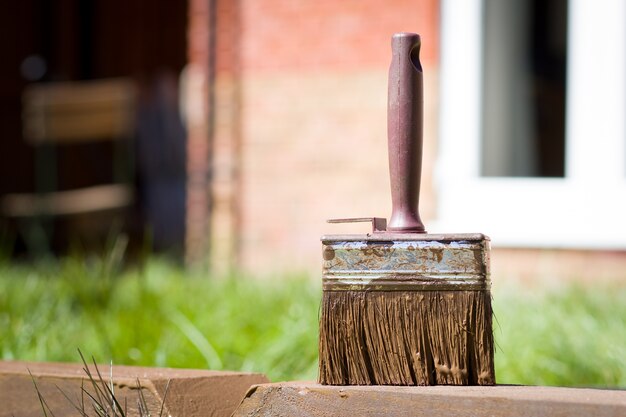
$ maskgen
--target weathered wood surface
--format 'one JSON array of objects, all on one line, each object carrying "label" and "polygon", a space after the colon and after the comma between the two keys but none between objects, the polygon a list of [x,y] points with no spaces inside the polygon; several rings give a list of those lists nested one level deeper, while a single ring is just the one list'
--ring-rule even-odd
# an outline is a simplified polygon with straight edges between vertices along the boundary
[{"label": "weathered wood surface", "polygon": [[398,387],[390,386],[323,386],[310,382],[287,382],[289,383],[264,384],[252,387],[233,416],[349,416],[490,416],[499,417],[562,416],[585,417],[589,416],[610,417],[626,416],[626,391],[616,390],[523,386],[493,386],[489,387],[461,386]]},{"label": "weathered wood surface", "polygon": [[[217,371],[119,366],[97,365],[103,378],[108,383],[112,371],[112,381],[116,396],[123,405],[126,398],[129,415],[137,415],[138,388],[137,379],[153,415],[157,415],[169,379],[170,386],[165,403],[168,414],[172,416],[230,416],[241,401],[248,389],[254,384],[265,383],[269,381],[263,374]],[[78,416],[79,414],[59,390],[60,389],[76,402],[80,399],[81,385],[84,381],[86,388],[90,388],[82,364],[43,363],[10,361],[0,362],[0,417],[39,417],[43,415],[33,382],[28,372],[30,370],[44,398],[56,416]],[[95,368],[90,365],[90,371],[95,374]]]}]

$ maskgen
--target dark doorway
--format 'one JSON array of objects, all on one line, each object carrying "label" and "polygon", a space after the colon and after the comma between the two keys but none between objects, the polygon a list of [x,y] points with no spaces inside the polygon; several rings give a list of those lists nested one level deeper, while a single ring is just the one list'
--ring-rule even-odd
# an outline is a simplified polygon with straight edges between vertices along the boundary
[{"label": "dark doorway", "polygon": [[[23,119],[22,96],[26,87],[35,83],[51,83],[118,78],[130,79],[137,86],[139,107],[150,98],[156,81],[165,77],[175,83],[186,62],[187,1],[150,0],[22,0],[2,3],[0,7],[0,52],[2,60],[0,67],[0,197],[13,193],[29,193],[37,191],[36,165],[38,158],[33,146],[23,137]],[[55,148],[55,187],[60,190],[69,189],[112,179],[109,167],[113,164],[114,145],[109,142]],[[145,216],[142,207],[142,188],[146,179],[138,172],[134,179],[138,198],[125,230],[135,243],[143,239]],[[51,247],[55,253],[67,250],[71,242],[65,218],[55,218]],[[26,248],[15,221],[0,214],[0,232],[14,237],[16,252],[24,252]]]}]

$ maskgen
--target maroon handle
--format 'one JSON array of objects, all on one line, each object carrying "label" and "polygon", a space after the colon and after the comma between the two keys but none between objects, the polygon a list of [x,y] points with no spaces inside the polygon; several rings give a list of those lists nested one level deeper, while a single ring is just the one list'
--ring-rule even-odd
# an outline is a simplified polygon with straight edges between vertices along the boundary
[{"label": "maroon handle", "polygon": [[392,212],[387,231],[395,232],[426,233],[418,212],[422,156],[423,104],[423,86],[422,69],[419,60],[419,53],[421,42],[419,35],[411,33],[397,33],[392,36],[392,59],[389,72],[388,101],[388,147],[392,202]]}]

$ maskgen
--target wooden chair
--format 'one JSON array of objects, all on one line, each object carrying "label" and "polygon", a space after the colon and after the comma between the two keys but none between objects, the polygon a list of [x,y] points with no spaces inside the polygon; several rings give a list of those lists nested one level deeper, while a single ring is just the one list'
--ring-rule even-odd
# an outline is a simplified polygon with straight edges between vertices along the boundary
[{"label": "wooden chair", "polygon": [[[35,148],[35,193],[6,194],[0,202],[0,209],[4,216],[18,219],[22,224],[27,220],[41,229],[42,219],[120,209],[132,206],[134,198],[132,155],[129,155],[135,128],[136,91],[133,82],[128,78],[73,82],[32,84],[25,89],[22,98],[23,138]],[[99,141],[113,141],[112,183],[92,185],[76,189],[57,190],[58,164],[56,153],[61,147],[78,146]]]}]

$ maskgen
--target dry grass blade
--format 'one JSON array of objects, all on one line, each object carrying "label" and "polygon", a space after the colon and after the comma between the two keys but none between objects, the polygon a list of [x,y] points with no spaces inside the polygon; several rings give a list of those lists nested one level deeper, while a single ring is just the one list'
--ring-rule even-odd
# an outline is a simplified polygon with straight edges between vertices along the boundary
[{"label": "dry grass blade", "polygon": [[125,417],[125,413],[122,412],[122,408],[117,399],[113,391],[112,374],[111,375],[110,386],[106,384],[106,383],[102,377],[98,368],[96,364],[95,358],[92,358],[97,373],[101,384],[107,392],[107,396],[110,401],[111,405],[110,406],[114,416],[118,415],[117,409],[121,417]]},{"label": "dry grass blade", "polygon": [[85,390],[84,391],[92,400],[99,404],[101,404],[104,402],[102,397],[103,393],[102,394],[100,388],[94,378],[80,349],[77,350],[81,358],[83,365],[84,365],[83,370],[87,376],[94,390],[94,392],[97,398],[94,398],[90,393]]},{"label": "dry grass blade", "polygon": [[104,408],[102,406],[94,396],[86,390],[85,389],[85,394],[91,399],[91,403],[92,407],[96,413],[97,416],[106,416],[106,414],[101,414],[104,412]]},{"label": "dry grass blade", "polygon": [[172,380],[168,380],[166,386],[162,402],[161,403],[159,414],[159,417],[163,417],[162,416],[164,409],[165,402],[168,394],[171,381]]},{"label": "dry grass blade", "polygon": [[98,367],[94,357],[92,357],[93,364],[97,375],[97,380],[90,370],[80,349],[78,351],[84,366],[83,370],[86,374],[94,390],[94,394],[92,394],[82,387],[81,391],[91,399],[93,408],[97,415],[104,417],[115,416],[126,417],[126,407],[122,408],[114,394],[112,387],[112,377],[111,380],[111,386],[107,385]]},{"label": "dry grass blade", "polygon": [[150,415],[149,409],[145,398],[141,384],[138,378],[137,377],[136,381],[138,392],[138,406],[140,414],[140,416],[145,416],[149,417]]},{"label": "dry grass blade", "polygon": [[96,371],[96,373],[98,377],[97,381],[101,385],[101,389],[105,396],[105,401],[99,404],[102,406],[104,402],[107,406],[108,408],[108,401],[109,399],[114,400],[114,396],[112,392],[102,376],[96,362],[94,357],[92,355],[92,362]]},{"label": "dry grass blade", "polygon": [[[99,403],[98,401],[92,394],[85,390],[84,392],[91,400],[91,405],[94,412],[96,416],[101,417],[125,417],[125,414],[120,413],[118,414],[115,409],[111,409],[108,404]],[[85,417],[91,417],[87,413],[83,411]]]},{"label": "dry grass blade", "polygon": [[88,416],[85,411],[84,404],[84,397],[83,393],[84,389],[84,385],[82,381],[81,382],[81,400],[80,405],[77,404],[72,401],[69,397],[60,387],[56,386],[56,387],[61,393],[68,401],[78,412],[82,417],[88,417]]},{"label": "dry grass blade", "polygon": [[30,370],[29,368],[28,370],[29,374],[34,385],[39,400],[45,417],[48,417],[48,413],[49,411],[51,417],[54,417],[54,414],[48,405],[41,393],[35,379]]},{"label": "dry grass blade", "polygon": [[81,380],[81,409],[84,410],[85,408],[85,397],[84,380]]},{"label": "dry grass blade", "polygon": [[[112,394],[112,397],[114,400],[115,396],[113,381],[113,363],[111,359],[110,363],[109,372],[109,384],[110,390]],[[115,402],[114,404],[113,400],[111,405],[114,413],[114,415],[116,410],[115,406]]]}]

